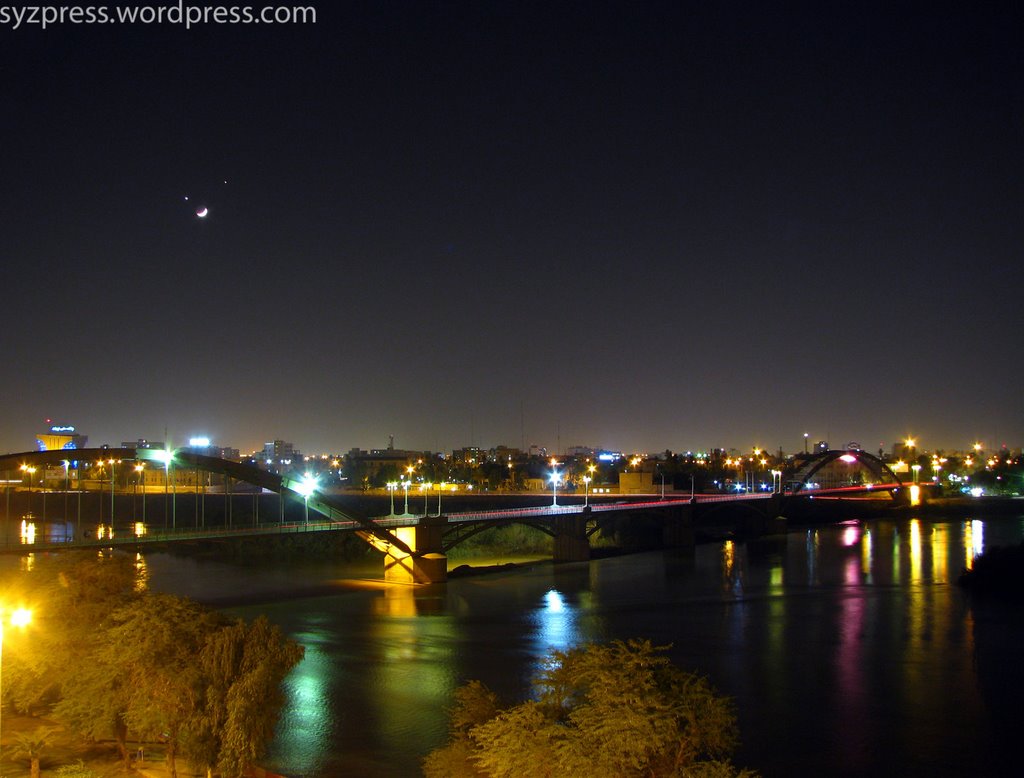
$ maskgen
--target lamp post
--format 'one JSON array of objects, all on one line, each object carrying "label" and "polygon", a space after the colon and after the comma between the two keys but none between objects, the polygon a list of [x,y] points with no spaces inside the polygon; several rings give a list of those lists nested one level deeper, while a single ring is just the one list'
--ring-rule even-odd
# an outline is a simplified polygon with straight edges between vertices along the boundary
[{"label": "lamp post", "polygon": [[410,484],[410,481],[406,480],[402,480],[402,485],[404,489],[404,507],[403,516],[409,516],[408,497],[408,492]]},{"label": "lamp post", "polygon": [[65,535],[68,519],[68,502],[69,480],[69,473],[70,461],[66,459],[62,461],[65,473],[64,505],[64,513],[63,520],[65,523]]},{"label": "lamp post", "polygon": [[911,466],[913,473],[913,483],[916,484],[918,483],[919,475],[921,468],[921,464],[915,464]]},{"label": "lamp post", "polygon": [[557,469],[553,469],[550,479],[552,483],[553,493],[553,498],[552,507],[557,507],[557,487],[559,480],[559,474]]},{"label": "lamp post", "polygon": [[585,500],[584,507],[587,507],[589,504],[589,484],[592,480],[590,476],[584,476],[582,479],[585,485]]},{"label": "lamp post", "polygon": [[[173,451],[166,450],[158,450],[154,452],[154,458],[164,464],[165,472],[165,528],[166,526],[166,501],[170,480],[170,470],[173,460]],[[172,529],[176,529],[176,483],[171,498],[171,517],[172,521],[171,525]]]},{"label": "lamp post", "polygon": [[27,513],[31,515],[33,484],[33,479],[36,467],[24,464],[19,467],[28,477],[29,490],[28,503],[28,509]]},{"label": "lamp post", "polygon": [[395,516],[394,503],[394,492],[397,486],[396,482],[390,481],[392,482],[387,482],[386,486],[390,494],[390,511],[389,516],[393,517]]},{"label": "lamp post", "polygon": [[441,502],[444,482],[438,483],[438,512],[437,514],[439,518],[442,514]]},{"label": "lamp post", "polygon": [[318,478],[307,472],[296,488],[296,490],[304,497],[304,522],[308,527],[308,499],[316,490],[318,486]]},{"label": "lamp post", "polygon": [[[141,481],[144,480],[143,474],[145,467],[143,463],[137,463],[134,468],[136,472],[136,494]],[[142,522],[145,526],[146,518],[146,492],[145,485],[143,482],[142,487]]]},{"label": "lamp post", "polygon": [[[23,608],[13,610],[10,614],[10,625],[23,628],[31,622],[31,611]],[[0,696],[2,696],[2,659],[4,636],[3,611],[0,609]],[[2,719],[0,719],[0,740],[2,740]]]},{"label": "lamp post", "polygon": [[114,526],[115,492],[115,460],[111,459],[108,462],[110,466],[111,490],[111,507],[110,520],[111,528],[115,527]]}]

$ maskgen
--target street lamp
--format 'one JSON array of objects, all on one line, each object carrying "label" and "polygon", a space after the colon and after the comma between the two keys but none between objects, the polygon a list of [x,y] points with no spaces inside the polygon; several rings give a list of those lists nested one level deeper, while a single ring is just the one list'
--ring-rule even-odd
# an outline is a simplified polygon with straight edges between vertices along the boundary
[{"label": "street lamp", "polygon": [[585,485],[585,502],[584,507],[587,507],[589,504],[589,484],[592,480],[590,476],[584,476],[582,479]]},{"label": "street lamp", "polygon": [[403,516],[409,516],[408,497],[408,492],[411,481],[407,480],[403,480],[402,485],[404,488],[404,507]]},{"label": "street lamp", "polygon": [[387,482],[386,486],[390,494],[390,511],[389,516],[393,517],[395,516],[394,501],[394,492],[397,486],[396,482],[391,481]]},{"label": "street lamp", "polygon": [[[23,628],[27,626],[31,621],[31,611],[23,608],[19,608],[12,611],[9,618],[11,626]],[[4,615],[2,610],[0,610],[0,696],[2,696],[2,661],[4,630]],[[0,740],[2,740],[2,719],[0,719]]]},{"label": "street lamp", "polygon": [[297,492],[303,496],[304,500],[304,522],[308,526],[308,498],[318,489],[318,477],[314,476],[307,472],[303,478],[295,488]]},{"label": "street lamp", "polygon": [[20,468],[28,477],[29,486],[28,507],[28,514],[31,514],[31,505],[33,486],[34,474],[36,471],[36,467],[25,464],[21,464]]},{"label": "street lamp", "polygon": [[913,471],[913,483],[918,484],[919,472],[921,469],[921,464],[915,464],[910,467]]},{"label": "street lamp", "polygon": [[64,505],[64,514],[63,519],[66,528],[68,519],[68,502],[69,480],[69,473],[70,461],[66,459],[62,461],[62,463],[65,473]]},{"label": "street lamp", "polygon": [[553,499],[552,506],[557,508],[557,487],[559,480],[559,474],[556,467],[552,472],[550,479],[552,483],[553,493]]},{"label": "street lamp", "polygon": [[114,479],[115,475],[115,460],[111,459],[107,461],[110,466],[111,490],[111,507],[110,522],[112,529],[114,525],[115,483]]},{"label": "street lamp", "polygon": [[[134,467],[136,474],[136,494],[141,481],[144,480],[143,472],[145,468],[144,463],[139,462]],[[145,524],[146,520],[146,492],[145,485],[143,482],[142,499],[142,523]]]}]

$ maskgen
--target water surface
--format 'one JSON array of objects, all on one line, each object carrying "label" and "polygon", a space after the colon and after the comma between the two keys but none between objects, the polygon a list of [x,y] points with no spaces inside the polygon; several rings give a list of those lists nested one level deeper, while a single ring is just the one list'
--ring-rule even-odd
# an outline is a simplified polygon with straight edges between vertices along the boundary
[{"label": "water surface", "polygon": [[[1018,657],[1024,626],[1020,611],[994,603],[973,607],[954,581],[978,552],[994,545],[1016,544],[1024,535],[1024,519],[910,520],[829,525],[758,542],[703,545],[688,551],[654,552],[562,565],[539,563],[508,572],[458,579],[433,587],[387,586],[364,579],[375,573],[319,563],[248,567],[153,556],[146,561],[152,587],[211,600],[244,595],[261,602],[231,609],[249,618],[262,612],[307,648],[305,659],[287,679],[288,702],[265,766],[290,776],[406,776],[418,774],[421,757],[446,741],[445,711],[458,684],[479,678],[509,702],[522,700],[546,652],[587,642],[640,637],[671,646],[671,657],[682,667],[707,675],[721,692],[735,698],[743,744],[735,760],[768,776],[897,774],[946,776],[990,773],[1005,767],[1024,683]],[[307,596],[326,582],[334,587],[329,595]]]}]

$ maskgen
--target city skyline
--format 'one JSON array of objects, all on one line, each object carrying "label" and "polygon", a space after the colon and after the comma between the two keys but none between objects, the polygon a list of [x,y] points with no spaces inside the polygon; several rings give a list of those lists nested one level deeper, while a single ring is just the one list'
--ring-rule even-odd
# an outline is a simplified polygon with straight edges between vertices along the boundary
[{"label": "city skyline", "polygon": [[913,434],[926,448],[1019,447],[1024,439],[1019,291],[1024,285],[1018,226],[1024,221],[1024,159],[1020,142],[1022,9],[1013,4],[943,9],[870,2],[837,8],[809,2],[751,7],[711,3],[395,3],[316,5],[316,22],[277,24],[1,26],[0,224],[5,338],[0,451],[23,451],[47,417],[76,424],[96,443],[206,435],[242,450],[282,436],[308,451],[386,446],[389,434],[405,449],[449,450],[466,445],[605,446],[630,452],[724,446],[800,450],[803,435],[875,450]]},{"label": "city skyline", "polygon": [[[385,450],[392,446],[395,450],[441,453],[476,447],[485,451],[501,447],[517,450],[525,454],[534,449],[543,449],[549,455],[569,455],[573,449],[656,455],[668,450],[676,454],[691,452],[763,450],[772,453],[779,451],[790,454],[813,450],[823,441],[833,449],[840,449],[853,444],[866,451],[883,451],[887,454],[900,447],[909,447],[922,451],[970,452],[974,450],[993,451],[1004,449],[1014,450],[1022,448],[1019,443],[986,441],[980,438],[949,445],[929,440],[927,436],[911,433],[872,444],[860,439],[845,436],[840,440],[827,435],[800,434],[794,442],[769,445],[762,441],[739,443],[728,441],[692,445],[685,443],[644,448],[631,448],[606,444],[602,441],[573,441],[557,440],[551,445],[541,442],[518,442],[504,439],[459,441],[447,446],[414,445],[405,443],[392,434],[381,441],[360,442],[321,446],[309,446],[287,434],[276,434],[251,445],[226,438],[211,435],[203,429],[172,436],[169,430],[157,435],[96,437],[87,428],[47,419],[36,435],[52,429],[61,433],[86,435],[88,448],[107,446],[118,447],[127,442],[163,445],[175,448],[193,446],[237,449],[243,455],[255,455],[276,442],[285,442],[305,456],[338,455],[355,450]],[[35,451],[34,447],[11,449],[3,453]]]}]

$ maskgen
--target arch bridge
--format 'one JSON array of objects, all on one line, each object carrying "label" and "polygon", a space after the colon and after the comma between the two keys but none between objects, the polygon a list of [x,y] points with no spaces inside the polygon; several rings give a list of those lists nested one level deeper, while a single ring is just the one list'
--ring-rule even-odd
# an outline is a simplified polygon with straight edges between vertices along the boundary
[{"label": "arch bridge", "polygon": [[[303,479],[275,474],[251,465],[199,454],[188,449],[168,451],[145,448],[103,448],[56,451],[30,452],[0,456],[0,473],[7,473],[8,490],[13,481],[9,476],[32,467],[64,467],[65,477],[72,462],[87,464],[105,461],[145,463],[167,472],[188,469],[219,475],[281,496],[281,500],[293,500],[323,517],[322,521],[285,524],[283,506],[280,521],[246,528],[173,529],[169,532],[147,532],[145,537],[73,539],[64,543],[37,544],[33,547],[64,548],[171,542],[179,540],[274,533],[340,530],[353,531],[383,554],[386,580],[423,583],[443,581],[446,577],[447,553],[457,544],[488,528],[514,523],[530,525],[554,537],[556,560],[571,561],[589,559],[589,537],[603,524],[623,515],[644,512],[661,525],[667,545],[686,545],[693,542],[694,509],[699,505],[708,505],[704,512],[730,507],[745,509],[748,526],[768,527],[782,514],[784,499],[887,490],[894,494],[901,484],[897,476],[880,460],[862,451],[829,451],[810,459],[797,472],[784,492],[752,494],[698,495],[677,499],[640,498],[611,504],[567,505],[416,516],[400,515],[369,517],[351,509],[337,497],[317,490]],[[822,489],[821,478],[831,472],[830,468],[846,474],[848,479]],[[871,477],[867,479],[852,475],[855,463]]]}]

